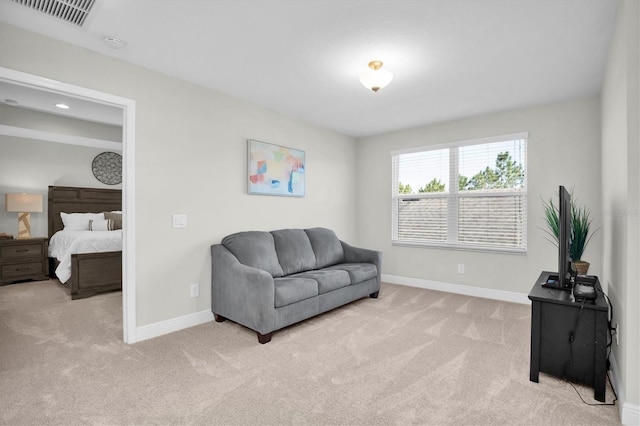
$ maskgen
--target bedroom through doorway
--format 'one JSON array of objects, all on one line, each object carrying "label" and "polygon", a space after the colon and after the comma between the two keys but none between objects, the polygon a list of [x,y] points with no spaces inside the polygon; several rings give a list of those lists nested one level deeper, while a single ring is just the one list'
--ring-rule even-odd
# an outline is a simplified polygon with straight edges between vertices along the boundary
[{"label": "bedroom through doorway", "polygon": [[[135,101],[110,94],[6,68],[0,67],[0,84],[10,85],[17,89],[24,89],[45,94],[53,94],[76,99],[85,103],[114,107],[120,109],[122,114],[122,210],[123,214],[122,275],[122,336],[124,343],[135,343],[137,339],[135,285],[135,178],[134,170],[135,162]],[[0,124],[0,134],[21,138],[33,138],[35,133],[30,134],[27,129]],[[44,132],[39,132],[38,139],[42,138]],[[66,143],[62,141],[51,140],[51,142]],[[72,138],[76,144],[83,144]]]}]

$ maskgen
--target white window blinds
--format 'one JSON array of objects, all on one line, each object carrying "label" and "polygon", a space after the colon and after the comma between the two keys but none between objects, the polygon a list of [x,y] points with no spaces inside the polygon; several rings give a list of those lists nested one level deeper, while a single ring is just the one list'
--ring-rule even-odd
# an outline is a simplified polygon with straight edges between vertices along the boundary
[{"label": "white window blinds", "polygon": [[526,215],[527,207],[526,148],[527,134],[523,133],[456,143],[447,145],[392,152],[392,241],[397,244],[409,244],[494,251],[526,252]]}]

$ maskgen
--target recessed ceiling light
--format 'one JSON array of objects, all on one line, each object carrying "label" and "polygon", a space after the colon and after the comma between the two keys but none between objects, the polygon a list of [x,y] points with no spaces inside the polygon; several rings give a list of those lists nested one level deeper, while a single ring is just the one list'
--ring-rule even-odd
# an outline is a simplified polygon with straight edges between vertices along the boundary
[{"label": "recessed ceiling light", "polygon": [[63,103],[59,103],[55,105],[58,108],[63,109],[67,109],[71,108],[67,105]]}]

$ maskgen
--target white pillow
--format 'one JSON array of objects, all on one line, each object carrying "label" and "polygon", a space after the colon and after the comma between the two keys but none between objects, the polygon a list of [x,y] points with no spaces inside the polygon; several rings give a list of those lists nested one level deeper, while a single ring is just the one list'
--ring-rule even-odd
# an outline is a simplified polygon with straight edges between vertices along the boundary
[{"label": "white pillow", "polygon": [[65,230],[89,230],[89,220],[105,220],[104,213],[67,213],[61,212],[60,214]]},{"label": "white pillow", "polygon": [[114,225],[113,220],[109,219],[101,220],[96,220],[92,219],[90,220],[89,221],[89,230],[92,231],[110,231],[114,229]]}]

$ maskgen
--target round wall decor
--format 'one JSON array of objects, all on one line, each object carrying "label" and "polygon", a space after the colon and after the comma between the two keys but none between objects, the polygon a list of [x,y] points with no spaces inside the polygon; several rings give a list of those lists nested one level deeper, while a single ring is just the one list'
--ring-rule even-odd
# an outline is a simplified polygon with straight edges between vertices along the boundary
[{"label": "round wall decor", "polygon": [[97,155],[92,162],[92,171],[95,177],[101,182],[108,185],[114,185],[122,183],[122,155],[112,152],[104,152]]}]

